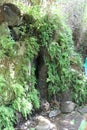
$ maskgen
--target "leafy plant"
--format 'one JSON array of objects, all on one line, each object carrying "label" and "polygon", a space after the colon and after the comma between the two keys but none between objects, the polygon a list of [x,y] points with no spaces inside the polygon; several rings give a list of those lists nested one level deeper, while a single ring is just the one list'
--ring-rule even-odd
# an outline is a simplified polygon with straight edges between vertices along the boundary
[{"label": "leafy plant", "polygon": [[[14,95],[10,85],[9,84],[9,77],[7,82],[3,75],[0,75],[0,105],[7,104],[9,104],[12,99],[14,99]],[[8,86],[9,86],[9,87],[8,88]]]},{"label": "leafy plant", "polygon": [[13,101],[12,105],[14,109],[22,113],[22,114],[27,120],[27,115],[31,112],[32,108],[32,106],[31,102],[30,102],[24,97],[18,97]]},{"label": "leafy plant", "polygon": [[30,59],[32,59],[37,55],[39,50],[39,46],[37,42],[37,39],[33,37],[28,38],[30,39],[25,39],[26,47],[26,54],[28,58],[28,55]]},{"label": "leafy plant", "polygon": [[11,38],[13,37],[8,36],[10,37],[2,36],[1,35],[0,42],[0,51],[1,49],[0,54],[0,58],[6,57],[9,56],[11,57],[15,55],[14,45],[15,43],[13,39]]},{"label": "leafy plant", "polygon": [[0,129],[7,130],[14,130],[13,124],[17,121],[16,120],[14,113],[14,110],[12,108],[4,106],[0,106]]},{"label": "leafy plant", "polygon": [[[81,73],[82,66],[81,55],[75,52],[74,45],[74,43],[72,39],[72,33],[68,26],[65,24],[63,20],[59,14],[55,15],[55,13],[53,12],[49,13],[45,15],[40,19],[38,24],[38,20],[35,25],[37,28],[38,35],[37,38],[40,44],[40,47],[44,47],[43,46],[47,49],[47,55],[45,56],[44,57],[45,62],[48,69],[47,73],[48,75],[47,79],[48,87],[48,92],[49,96],[56,95],[61,92],[62,93],[63,93],[69,89],[73,91],[71,96],[73,97],[73,101],[79,103],[77,104],[82,104],[80,103],[85,102],[86,96],[86,82],[83,81],[83,75],[81,79],[77,78],[79,77],[79,74],[75,75],[73,75],[73,73],[71,70],[71,66],[72,64],[77,65]],[[71,84],[73,84],[73,88],[72,90]],[[76,78],[76,80],[73,79]],[[73,59],[74,57],[74,61]],[[82,89],[82,93],[81,91]],[[76,82],[73,82],[74,81]]]},{"label": "leafy plant", "polygon": [[28,97],[28,101],[29,99],[32,103],[34,107],[35,108],[39,108],[40,106],[39,101],[39,96],[38,98],[39,93],[38,92],[34,87],[29,93],[27,97]]},{"label": "leafy plant", "polygon": [[58,22],[58,21],[62,21],[58,18],[60,17],[55,17],[55,14],[54,16],[50,14],[50,16],[48,15],[44,16],[43,19],[42,24],[38,24],[40,25],[38,29],[38,31],[40,34],[38,38],[39,38],[41,45],[46,47],[48,52],[48,57],[46,57],[45,61],[48,68],[48,75],[47,79],[48,87],[50,95],[55,94],[56,94],[60,91],[63,92],[67,90],[70,86],[71,77],[70,72],[70,61],[69,57],[70,53],[69,48],[73,46],[73,43],[70,31],[69,29],[65,29],[69,27],[65,27],[67,26],[63,24]]},{"label": "leafy plant", "polygon": [[72,89],[71,87],[72,91],[72,95],[73,101],[77,103],[78,105],[82,105],[82,104],[86,103],[87,91],[87,81],[84,75],[79,74],[77,71],[72,71]]},{"label": "leafy plant", "polygon": [[21,84],[15,83],[17,84],[12,84],[12,86],[11,86],[15,94],[15,97],[20,97],[25,95],[25,91],[23,87],[24,86],[19,85]]}]

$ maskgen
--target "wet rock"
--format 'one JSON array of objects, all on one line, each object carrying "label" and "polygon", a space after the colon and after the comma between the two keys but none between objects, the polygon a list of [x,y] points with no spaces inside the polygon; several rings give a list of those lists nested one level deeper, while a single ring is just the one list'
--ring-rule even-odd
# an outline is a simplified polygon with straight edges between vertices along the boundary
[{"label": "wet rock", "polygon": [[36,130],[58,130],[55,124],[51,123],[49,120],[42,116],[38,116],[37,118],[39,122],[35,129]]},{"label": "wet rock", "polygon": [[59,109],[57,110],[50,111],[49,115],[50,119],[52,117],[54,117],[60,114],[61,112]]},{"label": "wet rock", "polygon": [[20,22],[21,24],[21,13],[18,7],[15,5],[11,3],[5,3],[1,6],[0,7],[0,24],[3,22],[7,22],[8,24],[8,26],[14,26],[19,25]]},{"label": "wet rock", "polygon": [[79,107],[78,112],[83,113],[81,114],[87,113],[87,106],[85,106],[80,108]]},{"label": "wet rock", "polygon": [[62,102],[60,106],[60,109],[62,113],[70,113],[70,112],[74,111],[76,105],[74,105],[76,104],[71,101],[65,101],[67,102]]},{"label": "wet rock", "polygon": [[59,120],[57,121],[59,125],[59,130],[78,130],[79,127],[81,122],[83,119],[82,115],[79,115],[81,114],[75,111],[74,112],[66,114],[62,114],[59,118]]}]

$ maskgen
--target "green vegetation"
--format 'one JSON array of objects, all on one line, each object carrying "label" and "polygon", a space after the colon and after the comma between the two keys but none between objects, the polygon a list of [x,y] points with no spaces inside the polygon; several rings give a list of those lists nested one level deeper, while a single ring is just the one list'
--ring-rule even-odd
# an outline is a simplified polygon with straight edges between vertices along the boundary
[{"label": "green vegetation", "polygon": [[[27,119],[27,116],[31,113],[33,109],[38,109],[40,104],[39,103],[39,93],[35,86],[37,83],[35,75],[35,69],[36,69],[32,62],[33,62],[34,58],[38,56],[38,53],[42,47],[46,49],[47,53],[47,54],[44,55],[44,62],[48,69],[47,74],[47,79],[49,99],[52,95],[58,96],[59,93],[63,93],[68,90],[68,89],[73,91],[72,92],[71,98],[72,96],[74,102],[78,103],[80,105],[86,102],[87,90],[87,82],[83,80],[85,79],[83,74],[82,76],[82,70],[81,72],[82,66],[81,57],[75,52],[74,48],[74,44],[72,38],[72,33],[68,26],[65,24],[64,19],[60,16],[58,12],[52,11],[44,12],[43,15],[40,11],[40,8],[36,7],[31,7],[26,10],[27,14],[26,24],[20,26],[20,29],[23,29],[24,32],[20,31],[22,35],[22,36],[18,42],[16,42],[9,36],[6,37],[5,35],[0,38],[0,45],[1,49],[0,54],[0,63],[2,63],[2,66],[0,66],[0,100],[0,129],[7,130],[12,130],[14,129],[14,125],[12,124],[16,123],[16,119],[15,115],[16,111],[19,112]],[[76,70],[72,71],[72,65],[77,65],[80,70],[81,74],[81,76],[80,77],[79,72],[75,71]],[[9,99],[9,95],[10,93],[10,97]],[[27,21],[30,20],[32,21]]]},{"label": "green vegetation", "polygon": [[14,130],[13,125],[13,123],[17,122],[16,121],[15,114],[14,116],[14,111],[11,107],[1,106],[0,107],[0,129],[3,130],[1,129],[6,130]]}]

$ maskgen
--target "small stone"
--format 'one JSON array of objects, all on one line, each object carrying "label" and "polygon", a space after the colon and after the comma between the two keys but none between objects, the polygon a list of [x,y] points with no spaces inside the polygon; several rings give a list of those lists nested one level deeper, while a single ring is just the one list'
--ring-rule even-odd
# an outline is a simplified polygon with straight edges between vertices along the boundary
[{"label": "small stone", "polygon": [[60,114],[61,112],[59,109],[57,110],[50,111],[49,116],[51,118],[56,116]]}]

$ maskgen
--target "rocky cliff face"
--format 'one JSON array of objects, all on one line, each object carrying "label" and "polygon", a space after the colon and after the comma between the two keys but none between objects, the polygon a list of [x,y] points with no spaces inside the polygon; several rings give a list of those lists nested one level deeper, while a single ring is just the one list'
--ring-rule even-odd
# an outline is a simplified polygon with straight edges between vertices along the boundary
[{"label": "rocky cliff face", "polygon": [[14,26],[17,30],[19,23],[21,14],[20,11],[14,4],[8,3],[9,4],[4,4],[0,6],[0,51],[1,49],[0,54],[0,94],[1,96],[0,101],[0,105],[8,104],[13,100],[15,99],[15,94],[13,90],[12,84],[15,84],[12,82],[14,82],[18,83],[20,80],[20,76],[18,76],[22,74],[22,66],[24,62],[24,59],[22,57],[25,53],[26,47],[24,45],[24,41],[17,41],[15,40],[16,36],[14,35],[14,31],[16,35],[16,33],[14,29]]}]

